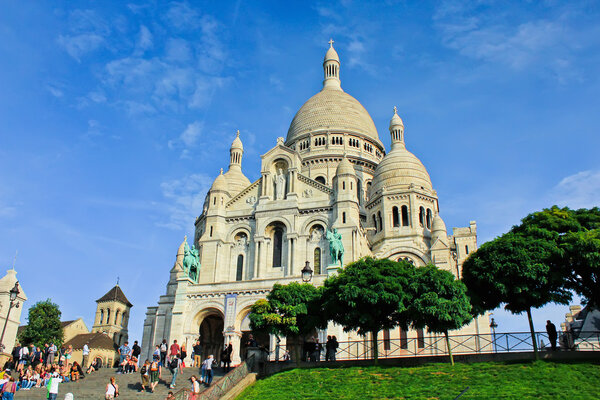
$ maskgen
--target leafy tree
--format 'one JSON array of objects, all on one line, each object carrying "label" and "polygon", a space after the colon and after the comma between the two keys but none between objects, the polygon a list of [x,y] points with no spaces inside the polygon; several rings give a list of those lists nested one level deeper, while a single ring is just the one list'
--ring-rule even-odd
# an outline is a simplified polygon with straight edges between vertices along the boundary
[{"label": "leafy tree", "polygon": [[562,273],[553,264],[560,252],[556,244],[548,233],[541,230],[536,235],[524,234],[510,232],[484,244],[466,260],[463,266],[463,280],[466,285],[476,314],[496,308],[501,304],[505,304],[505,309],[515,314],[526,312],[528,319],[535,356],[538,357],[537,346],[531,314],[531,308],[538,308],[550,302],[566,304],[572,297],[571,292],[564,288],[564,279]]},{"label": "leafy tree", "polygon": [[415,267],[406,261],[396,262],[386,259],[376,259],[367,257],[349,264],[336,275],[329,278],[325,281],[323,295],[323,306],[325,318],[341,325],[345,331],[357,330],[359,334],[364,335],[371,332],[374,352],[374,363],[378,362],[378,351],[377,340],[378,332],[383,329],[390,329],[399,325],[406,329],[409,323],[408,314],[408,306],[411,300],[410,287],[413,281]]},{"label": "leafy tree", "polygon": [[[280,336],[292,337],[311,332],[316,327],[327,323],[322,320],[319,308],[321,290],[308,283],[302,284],[295,282],[285,285],[275,284],[266,299],[259,300],[252,306],[250,316],[250,324],[252,331],[260,331]],[[299,347],[295,346],[295,358],[299,363]]]},{"label": "leafy tree", "polygon": [[28,316],[28,325],[20,336],[20,340],[23,345],[28,345],[33,344],[41,347],[46,343],[52,342],[58,346],[62,345],[63,339],[63,332],[61,324],[61,313],[57,304],[52,303],[50,299],[39,302],[29,309]]},{"label": "leafy tree", "polygon": [[456,279],[451,272],[439,269],[433,265],[417,268],[416,272],[413,299],[409,307],[413,328],[427,328],[429,332],[444,333],[449,353],[451,364],[454,365],[454,361],[447,331],[458,329],[472,320],[471,308],[465,284],[461,281]]},{"label": "leafy tree", "polygon": [[546,238],[553,241],[560,250],[554,261],[556,268],[560,270],[565,280],[565,288],[573,290],[584,298],[584,302],[595,307],[600,307],[600,208],[572,210],[568,208],[560,208],[554,206],[548,209],[533,213],[524,218],[522,224],[513,228],[514,232]]}]

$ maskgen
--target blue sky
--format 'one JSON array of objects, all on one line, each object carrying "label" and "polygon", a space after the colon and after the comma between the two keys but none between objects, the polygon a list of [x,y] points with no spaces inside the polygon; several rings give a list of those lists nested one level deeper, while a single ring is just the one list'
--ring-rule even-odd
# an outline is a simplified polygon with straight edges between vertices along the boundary
[{"label": "blue sky", "polygon": [[[29,298],[26,307],[49,297],[60,305],[65,320],[83,317],[90,329],[96,302],[120,277],[121,287],[134,305],[130,321],[130,338],[140,340],[145,309],[163,295],[177,249],[185,234],[192,235],[194,218],[200,214],[205,193],[221,167],[228,165],[228,148],[238,128],[245,147],[243,169],[252,182],[259,176],[259,157],[284,136],[297,109],[322,86],[322,59],[332,36],[341,59],[342,87],[366,106],[389,150],[388,124],[394,104],[405,122],[407,147],[425,163],[439,196],[441,213],[448,226],[468,226],[469,220],[477,220],[480,244],[506,231],[527,213],[554,204],[581,207],[597,206],[600,195],[600,125],[600,4],[596,2],[395,1],[377,2],[161,2],[3,1],[0,10],[0,267],[10,268],[18,248],[17,274]],[[527,330],[525,318],[495,311],[501,330]],[[533,313],[540,331],[546,318],[561,322],[567,308],[551,306]]]}]

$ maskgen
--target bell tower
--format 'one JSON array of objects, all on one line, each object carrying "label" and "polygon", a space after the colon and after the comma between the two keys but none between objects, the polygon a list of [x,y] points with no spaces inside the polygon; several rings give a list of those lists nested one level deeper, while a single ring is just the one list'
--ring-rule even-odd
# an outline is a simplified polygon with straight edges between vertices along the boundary
[{"label": "bell tower", "polygon": [[103,332],[112,337],[115,343],[119,346],[128,341],[128,323],[131,307],[134,306],[130,303],[117,283],[113,288],[109,290],[106,294],[97,300],[97,309],[94,324],[92,328],[92,333]]}]

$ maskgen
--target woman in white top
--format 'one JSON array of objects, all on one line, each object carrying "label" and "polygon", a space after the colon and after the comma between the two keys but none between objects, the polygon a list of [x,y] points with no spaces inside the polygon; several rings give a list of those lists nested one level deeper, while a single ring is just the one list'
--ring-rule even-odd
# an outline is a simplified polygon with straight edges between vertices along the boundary
[{"label": "woman in white top", "polygon": [[108,400],[112,400],[119,396],[118,387],[118,386],[115,382],[115,378],[111,376],[110,381],[107,385],[105,395],[105,399]]},{"label": "woman in white top", "polygon": [[196,400],[197,396],[200,392],[200,383],[197,379],[195,375],[192,375],[190,379],[192,386],[190,396],[189,395],[189,400]]}]

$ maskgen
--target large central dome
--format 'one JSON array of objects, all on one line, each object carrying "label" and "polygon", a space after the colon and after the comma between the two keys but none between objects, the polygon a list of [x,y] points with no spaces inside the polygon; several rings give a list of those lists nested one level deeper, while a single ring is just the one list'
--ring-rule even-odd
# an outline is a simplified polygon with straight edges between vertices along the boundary
[{"label": "large central dome", "polygon": [[353,97],[342,90],[339,77],[339,57],[330,40],[330,47],[327,51],[323,65],[324,75],[323,89],[307,101],[295,115],[288,130],[286,142],[289,145],[295,142],[303,136],[309,133],[323,132],[338,133],[352,133],[364,136],[382,147],[376,128],[371,117],[364,107]]},{"label": "large central dome", "polygon": [[324,88],[323,90],[310,98],[300,109],[296,114],[291,123],[287,136],[287,143],[296,141],[301,135],[311,132],[325,131],[355,133],[361,134],[379,142],[378,133],[371,117],[364,107],[353,97],[339,89],[329,88]]}]

